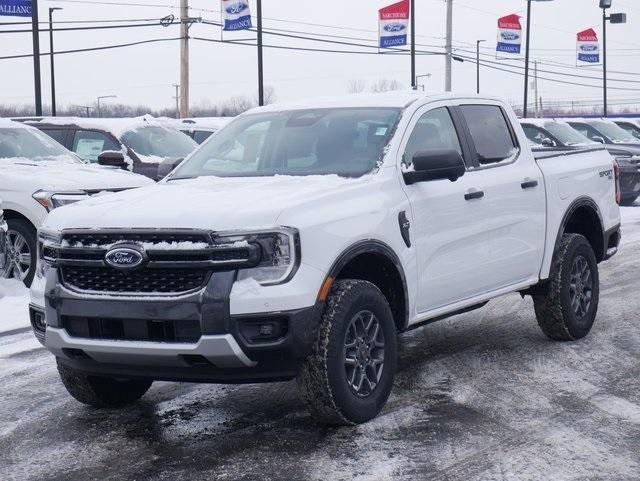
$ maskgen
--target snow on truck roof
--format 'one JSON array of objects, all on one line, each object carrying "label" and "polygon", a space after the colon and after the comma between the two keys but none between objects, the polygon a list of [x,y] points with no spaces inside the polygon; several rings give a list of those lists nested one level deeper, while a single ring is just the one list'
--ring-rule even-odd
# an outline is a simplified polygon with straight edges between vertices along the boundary
[{"label": "snow on truck roof", "polygon": [[85,128],[92,128],[106,131],[112,133],[115,137],[120,138],[124,133],[141,127],[150,126],[159,126],[167,128],[163,123],[151,116],[147,115],[141,117],[123,118],[100,118],[78,117],[49,117],[27,118],[23,120],[29,124],[35,124],[39,123],[51,125],[59,125],[63,126],[70,125],[75,125]]},{"label": "snow on truck roof", "polygon": [[423,92],[411,90],[396,91],[381,93],[362,93],[333,97],[317,98],[300,101],[283,102],[271,104],[263,107],[257,107],[246,112],[249,113],[276,112],[290,110],[299,110],[321,108],[396,108],[404,109],[418,100],[428,100],[433,101],[453,99],[475,99],[480,98],[489,101],[501,101],[503,99],[473,94],[466,95],[454,94],[447,94],[427,95]]}]

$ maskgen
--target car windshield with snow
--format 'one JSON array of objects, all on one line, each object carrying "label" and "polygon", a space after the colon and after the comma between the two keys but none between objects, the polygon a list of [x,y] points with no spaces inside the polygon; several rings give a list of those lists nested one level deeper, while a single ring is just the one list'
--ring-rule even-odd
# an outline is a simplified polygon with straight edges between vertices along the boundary
[{"label": "car windshield with snow", "polygon": [[82,161],[56,142],[47,136],[34,129],[17,128],[9,127],[0,127],[0,159],[9,159],[22,158],[31,161],[59,160],[74,161],[82,164]]},{"label": "car windshield with snow", "polygon": [[335,174],[347,177],[357,177],[372,171],[382,159],[384,149],[392,135],[400,115],[400,109],[384,108],[340,109],[319,109],[262,113],[241,117],[220,131],[171,174],[171,180],[206,176],[235,177],[284,175],[318,175]]}]

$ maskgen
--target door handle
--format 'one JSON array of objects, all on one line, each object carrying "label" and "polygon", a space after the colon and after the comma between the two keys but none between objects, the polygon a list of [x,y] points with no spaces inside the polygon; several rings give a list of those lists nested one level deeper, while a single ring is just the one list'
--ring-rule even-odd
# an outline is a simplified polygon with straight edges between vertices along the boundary
[{"label": "door handle", "polygon": [[536,180],[532,180],[524,179],[526,180],[521,183],[521,188],[524,189],[529,189],[534,188],[538,186],[538,181]]},{"label": "door handle", "polygon": [[466,193],[464,197],[467,201],[475,199],[480,199],[484,197],[484,192],[480,190],[476,190],[476,191]]}]

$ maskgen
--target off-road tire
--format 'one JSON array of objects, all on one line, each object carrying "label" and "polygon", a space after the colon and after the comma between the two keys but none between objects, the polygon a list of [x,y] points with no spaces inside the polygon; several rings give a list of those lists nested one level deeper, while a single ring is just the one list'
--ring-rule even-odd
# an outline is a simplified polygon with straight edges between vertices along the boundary
[{"label": "off-road tire", "polygon": [[[302,395],[313,417],[322,424],[337,425],[351,425],[365,422],[375,417],[384,406],[391,392],[395,375],[397,360],[397,333],[392,313],[386,299],[380,290],[372,283],[360,280],[340,280],[335,281],[328,297],[312,351],[303,364],[298,377],[298,384]],[[378,384],[366,397],[359,397],[350,387],[345,370],[344,351],[346,332],[353,318],[363,310],[368,310],[376,316],[384,337],[384,364]]]},{"label": "off-road tire", "polygon": [[152,380],[121,380],[109,377],[93,376],[66,366],[58,360],[57,364],[60,377],[66,389],[77,401],[97,408],[120,407],[130,404],[140,399],[152,385]]},{"label": "off-road tire", "polygon": [[30,250],[31,256],[31,264],[27,274],[23,281],[26,286],[30,288],[36,271],[37,257],[37,231],[28,221],[21,219],[8,219],[7,224],[9,231],[14,231],[20,234],[25,240]]},{"label": "off-road tire", "polygon": [[[535,310],[538,323],[545,335],[554,340],[561,341],[573,341],[583,338],[590,332],[596,317],[599,298],[599,278],[597,261],[592,247],[585,237],[579,234],[563,234],[559,247],[553,258],[547,295],[533,295]],[[574,261],[579,255],[586,259],[592,278],[591,301],[586,314],[581,318],[577,317],[571,305],[570,296],[570,283],[571,271]]]}]

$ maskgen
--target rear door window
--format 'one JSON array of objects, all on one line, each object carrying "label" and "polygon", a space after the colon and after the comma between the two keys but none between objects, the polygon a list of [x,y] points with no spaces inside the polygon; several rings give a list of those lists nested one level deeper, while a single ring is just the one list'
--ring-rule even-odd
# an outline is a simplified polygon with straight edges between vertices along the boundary
[{"label": "rear door window", "polygon": [[97,162],[99,155],[105,151],[120,151],[122,147],[106,134],[102,132],[90,130],[79,130],[75,132],[72,150],[83,159],[93,163]]},{"label": "rear door window", "polygon": [[501,162],[512,158],[517,154],[519,149],[508,122],[501,107],[493,105],[462,105],[460,109],[468,127],[478,156],[478,160],[481,165],[488,165]]}]

